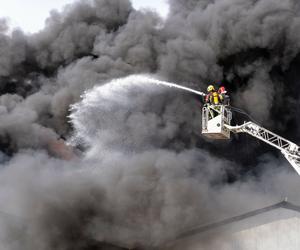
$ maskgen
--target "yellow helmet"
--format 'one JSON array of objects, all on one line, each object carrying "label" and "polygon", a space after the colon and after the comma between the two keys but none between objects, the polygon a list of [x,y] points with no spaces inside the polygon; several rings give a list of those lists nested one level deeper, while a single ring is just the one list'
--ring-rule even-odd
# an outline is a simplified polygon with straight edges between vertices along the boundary
[{"label": "yellow helmet", "polygon": [[215,89],[213,85],[209,85],[207,89],[208,92],[215,91]]}]

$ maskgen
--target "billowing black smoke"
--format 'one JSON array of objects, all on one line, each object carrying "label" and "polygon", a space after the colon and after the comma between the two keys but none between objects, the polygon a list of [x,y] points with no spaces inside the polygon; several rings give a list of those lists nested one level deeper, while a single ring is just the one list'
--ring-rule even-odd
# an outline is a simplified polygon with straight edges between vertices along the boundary
[{"label": "billowing black smoke", "polygon": [[[246,136],[235,137],[229,142],[212,142],[201,138],[201,100],[195,96],[171,89],[151,85],[147,77],[136,76],[118,80],[112,80],[135,74],[146,74],[192,87],[204,91],[209,83],[219,80],[224,82],[232,98],[232,105],[243,109],[261,124],[299,144],[299,108],[300,26],[299,3],[295,0],[170,0],[170,13],[165,21],[152,11],[136,11],[128,0],[94,0],[77,2],[66,7],[63,12],[51,12],[44,29],[34,35],[26,35],[20,29],[10,32],[4,19],[0,19],[0,146],[1,150],[0,193],[1,208],[0,245],[3,249],[79,250],[88,249],[146,249],[159,247],[187,229],[245,211],[288,196],[299,203],[299,179],[290,166],[271,149]],[[52,144],[60,138],[72,139],[84,151],[82,155],[69,161],[58,159],[51,152]],[[237,123],[246,118],[235,116]],[[54,143],[56,151],[63,150]]]}]

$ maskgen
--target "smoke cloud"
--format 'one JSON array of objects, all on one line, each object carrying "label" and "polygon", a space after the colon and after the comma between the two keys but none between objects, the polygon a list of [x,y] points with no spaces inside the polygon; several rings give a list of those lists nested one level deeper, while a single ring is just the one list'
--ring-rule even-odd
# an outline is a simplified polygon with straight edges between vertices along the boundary
[{"label": "smoke cloud", "polygon": [[[215,1],[193,0],[169,0],[170,15],[164,20],[151,10],[136,11],[128,0],[95,0],[77,2],[67,6],[62,12],[52,11],[42,31],[28,36],[18,29],[10,32],[5,19],[0,19],[0,202],[0,245],[2,249],[14,250],[25,249],[58,250],[109,249],[159,249],[185,230],[277,202],[287,196],[293,201],[299,204],[299,178],[290,166],[271,149],[243,136],[235,137],[229,142],[211,142],[201,137],[201,101],[199,97],[177,90],[155,85],[148,76],[170,81],[204,91],[207,85],[221,79],[231,95],[233,105],[245,110],[261,124],[299,144],[299,65],[300,39],[298,30],[300,26],[299,3],[295,0],[226,0]],[[75,157],[60,139],[65,139],[82,153]],[[237,121],[246,119],[235,117]]]}]

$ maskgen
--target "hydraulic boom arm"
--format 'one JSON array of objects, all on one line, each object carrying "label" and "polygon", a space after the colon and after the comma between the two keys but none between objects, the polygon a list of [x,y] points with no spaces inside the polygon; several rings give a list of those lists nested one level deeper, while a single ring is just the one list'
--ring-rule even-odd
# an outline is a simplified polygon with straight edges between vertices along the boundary
[{"label": "hydraulic boom arm", "polygon": [[244,124],[237,126],[232,126],[225,124],[224,126],[232,132],[235,133],[247,133],[259,139],[280,150],[281,152],[290,163],[300,176],[300,150],[299,146],[292,142],[288,140],[252,122],[248,122]]}]

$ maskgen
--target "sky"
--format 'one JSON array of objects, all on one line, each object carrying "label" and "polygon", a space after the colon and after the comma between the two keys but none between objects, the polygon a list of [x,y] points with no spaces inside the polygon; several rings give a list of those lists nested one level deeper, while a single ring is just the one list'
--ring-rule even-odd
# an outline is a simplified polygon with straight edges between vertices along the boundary
[{"label": "sky", "polygon": [[[54,9],[61,10],[65,5],[78,1],[76,0],[16,0],[3,1],[0,2],[0,17],[8,18],[10,27],[19,27],[27,33],[33,33],[38,31],[44,27],[45,20],[49,15],[50,10]],[[162,16],[166,16],[168,12],[168,6],[166,0],[132,0],[133,6],[137,9],[148,7],[149,8],[156,9]]]}]

